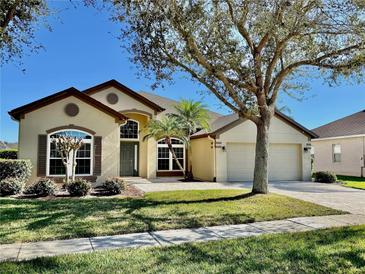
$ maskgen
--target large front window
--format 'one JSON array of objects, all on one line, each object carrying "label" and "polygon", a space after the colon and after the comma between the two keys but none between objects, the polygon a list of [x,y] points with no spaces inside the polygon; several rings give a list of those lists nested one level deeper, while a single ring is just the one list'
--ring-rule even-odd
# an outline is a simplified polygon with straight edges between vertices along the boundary
[{"label": "large front window", "polygon": [[[180,170],[175,160],[173,159],[172,154],[169,150],[167,145],[164,140],[160,140],[158,143],[157,147],[158,151],[158,160],[157,158],[158,171],[176,171]],[[185,168],[185,147],[184,143],[180,140],[175,138],[171,140],[172,142],[172,146],[178,160],[183,168]]]},{"label": "large front window", "polygon": [[[56,146],[52,141],[52,137],[53,138],[64,135],[81,138],[83,139],[83,144],[76,154],[76,175],[92,175],[92,136],[82,131],[74,130],[64,130],[53,133],[48,136],[48,152],[49,150],[48,159],[48,164],[47,175],[56,176],[65,175],[66,170],[61,158],[61,156]],[[67,169],[71,172],[71,166]]]}]

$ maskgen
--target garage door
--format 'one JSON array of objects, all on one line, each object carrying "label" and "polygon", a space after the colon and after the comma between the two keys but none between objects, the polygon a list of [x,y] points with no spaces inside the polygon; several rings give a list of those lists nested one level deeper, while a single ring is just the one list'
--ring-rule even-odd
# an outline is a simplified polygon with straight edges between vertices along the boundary
[{"label": "garage door", "polygon": [[[275,181],[276,180],[301,180],[301,173],[300,146],[291,144],[271,144],[269,153],[269,180]],[[249,181],[253,180],[254,165],[255,157],[255,145],[246,143],[227,143],[227,163],[228,181]]]}]

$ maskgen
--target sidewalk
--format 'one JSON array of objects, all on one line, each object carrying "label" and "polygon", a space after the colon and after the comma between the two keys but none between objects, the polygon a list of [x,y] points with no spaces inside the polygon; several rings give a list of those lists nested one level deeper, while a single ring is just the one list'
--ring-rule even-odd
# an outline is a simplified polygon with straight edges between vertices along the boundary
[{"label": "sidewalk", "polygon": [[189,242],[210,241],[231,238],[247,237],[273,233],[295,232],[306,231],[324,228],[348,226],[365,224],[365,215],[355,214],[341,215],[310,217],[303,217],[274,221],[259,222],[247,224],[206,227],[191,229],[186,229],[159,231],[108,236],[62,240],[10,244],[0,245],[0,261],[19,261],[32,259],[38,257],[53,256],[65,254],[89,252],[108,249],[123,248],[161,246]]}]

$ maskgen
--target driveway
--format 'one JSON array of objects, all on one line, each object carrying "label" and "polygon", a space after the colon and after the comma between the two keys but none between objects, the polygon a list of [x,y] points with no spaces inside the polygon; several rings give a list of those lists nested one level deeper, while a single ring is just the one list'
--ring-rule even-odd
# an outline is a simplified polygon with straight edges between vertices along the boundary
[{"label": "driveway", "polygon": [[[365,191],[361,190],[344,187],[336,184],[334,185],[300,181],[296,182],[282,182],[270,182],[270,191],[276,193],[286,195],[295,198],[311,202],[332,208],[341,210],[356,214],[365,214]],[[245,183],[245,187],[251,187],[253,183]]]},{"label": "driveway", "polygon": [[[286,195],[295,198],[311,202],[336,209],[346,211],[355,214],[365,214],[365,191],[343,187],[339,185],[320,184],[320,183],[296,181],[279,181],[277,182],[269,182],[269,188],[270,192]],[[157,181],[140,183],[134,185],[145,192],[167,191],[180,190],[194,190],[217,189],[230,189],[251,188],[253,183],[223,183],[201,182],[186,183],[175,180],[169,181],[165,179],[163,182]]]}]

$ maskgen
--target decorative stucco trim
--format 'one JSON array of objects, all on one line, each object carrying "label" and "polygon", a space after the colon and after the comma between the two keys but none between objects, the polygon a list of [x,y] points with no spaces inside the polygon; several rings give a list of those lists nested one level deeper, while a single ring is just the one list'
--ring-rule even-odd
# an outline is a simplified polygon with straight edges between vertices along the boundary
[{"label": "decorative stucco trim", "polygon": [[119,112],[123,114],[131,113],[135,113],[140,114],[147,116],[152,119],[152,114],[146,111],[140,110],[134,108],[134,109],[123,110]]},{"label": "decorative stucco trim", "polygon": [[68,124],[70,125],[66,125],[53,128],[46,130],[47,135],[48,134],[61,130],[73,129],[83,131],[95,136],[96,132],[90,129],[80,126],[79,126],[72,124]]}]

